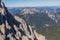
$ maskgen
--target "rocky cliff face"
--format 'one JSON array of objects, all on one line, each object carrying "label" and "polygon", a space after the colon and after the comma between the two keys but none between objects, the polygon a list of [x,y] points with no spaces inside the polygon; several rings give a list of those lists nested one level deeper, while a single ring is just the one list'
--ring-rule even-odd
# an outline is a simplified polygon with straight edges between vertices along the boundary
[{"label": "rocky cliff face", "polygon": [[15,17],[10,14],[4,4],[3,2],[0,6],[1,6],[0,9],[0,40],[45,40],[45,36],[41,35],[36,32],[36,30],[34,30],[31,28],[32,27],[27,24],[26,23],[23,19],[16,16]]}]

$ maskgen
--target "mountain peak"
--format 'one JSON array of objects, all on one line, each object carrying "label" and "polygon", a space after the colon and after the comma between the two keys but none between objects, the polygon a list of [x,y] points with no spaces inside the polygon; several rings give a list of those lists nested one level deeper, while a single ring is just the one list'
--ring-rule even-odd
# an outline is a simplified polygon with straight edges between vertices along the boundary
[{"label": "mountain peak", "polygon": [[2,0],[0,0],[0,14],[4,15],[5,9],[4,10],[5,6],[3,2],[2,1]]},{"label": "mountain peak", "polygon": [[[0,40],[45,40],[45,36],[41,35],[39,36],[38,32],[37,34],[36,31],[35,31],[31,28],[32,27],[27,24],[26,23],[23,19],[16,16],[15,17],[10,14],[7,8],[8,7],[5,7],[4,3],[1,4],[1,1],[3,0],[0,0],[0,7],[1,5],[0,9]],[[37,39],[37,37],[38,37],[38,38]],[[39,37],[40,37],[40,38],[39,39]]]}]

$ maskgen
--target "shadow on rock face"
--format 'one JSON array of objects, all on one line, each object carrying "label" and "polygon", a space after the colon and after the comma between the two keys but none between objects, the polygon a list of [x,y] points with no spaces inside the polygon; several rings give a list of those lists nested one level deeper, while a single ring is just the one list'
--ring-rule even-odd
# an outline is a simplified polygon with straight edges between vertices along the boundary
[{"label": "shadow on rock face", "polygon": [[9,13],[6,7],[5,8],[7,14],[5,15],[8,22],[10,26],[17,25],[15,26],[19,27],[20,22],[16,21],[13,16]]},{"label": "shadow on rock face", "polygon": [[[3,16],[1,12],[0,15],[0,25],[4,24],[5,32],[6,37],[9,33],[13,33],[14,36],[16,33],[16,29],[15,31],[14,26],[15,24],[18,28],[21,23],[15,20],[13,16],[9,13],[6,7],[4,7],[5,11],[4,13],[5,13]],[[6,27],[6,20],[9,26],[10,24],[11,29],[9,31]],[[0,33],[3,34],[1,31]],[[2,25],[1,27],[3,27]]]},{"label": "shadow on rock face", "polygon": [[[36,36],[36,35],[38,33],[34,32],[34,30],[32,30],[31,26],[30,28],[28,24],[26,24],[26,23],[23,19],[19,18],[16,17],[16,18],[9,13],[7,7],[6,8],[4,4],[2,5],[4,5],[3,9],[4,9],[3,11],[1,7],[2,12],[1,10],[0,15],[0,40],[37,40],[37,38],[35,38],[39,35]],[[16,21],[16,19],[17,19],[17,20]],[[34,38],[34,36],[35,36],[35,37]]]}]

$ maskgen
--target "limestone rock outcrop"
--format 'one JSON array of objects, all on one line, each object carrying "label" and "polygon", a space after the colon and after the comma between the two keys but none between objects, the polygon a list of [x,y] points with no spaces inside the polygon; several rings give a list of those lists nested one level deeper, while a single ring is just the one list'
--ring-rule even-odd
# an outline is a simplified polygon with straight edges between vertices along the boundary
[{"label": "limestone rock outcrop", "polygon": [[45,40],[45,36],[39,34],[34,30],[31,28],[32,27],[28,25],[23,19],[16,16],[12,16],[8,11],[7,6],[6,8],[3,2],[2,1],[1,7],[2,5],[2,9],[0,6],[0,40]]}]

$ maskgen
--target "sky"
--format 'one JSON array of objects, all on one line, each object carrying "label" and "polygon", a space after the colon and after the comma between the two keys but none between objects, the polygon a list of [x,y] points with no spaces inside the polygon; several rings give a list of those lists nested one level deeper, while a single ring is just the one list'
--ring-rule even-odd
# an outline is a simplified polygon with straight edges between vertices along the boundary
[{"label": "sky", "polygon": [[35,7],[48,6],[60,6],[60,0],[3,0],[3,1],[7,7]]}]

